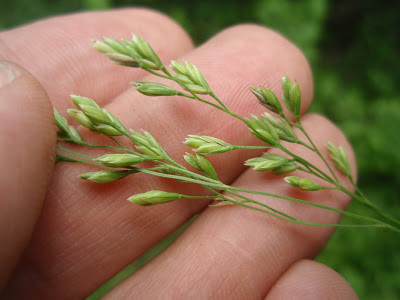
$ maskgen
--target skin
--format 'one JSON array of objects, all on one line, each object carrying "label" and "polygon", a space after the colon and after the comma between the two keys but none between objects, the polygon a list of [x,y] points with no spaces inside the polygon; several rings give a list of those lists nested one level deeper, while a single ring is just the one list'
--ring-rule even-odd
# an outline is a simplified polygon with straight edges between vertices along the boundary
[{"label": "skin", "polygon": [[[257,212],[238,207],[210,208],[208,200],[182,200],[154,207],[136,206],[123,200],[134,194],[154,189],[197,195],[206,193],[199,187],[138,174],[107,185],[90,184],[76,177],[91,167],[61,163],[54,166],[56,136],[51,104],[61,112],[72,106],[68,96],[72,93],[92,98],[112,112],[129,128],[145,129],[155,136],[171,156],[178,159],[189,149],[180,142],[189,134],[212,135],[235,144],[258,144],[256,140],[240,122],[203,104],[181,99],[148,98],[136,92],[127,82],[135,80],[155,80],[140,70],[116,66],[89,47],[90,38],[104,36],[129,38],[130,32],[134,32],[148,41],[166,64],[170,60],[188,60],[200,69],[216,94],[220,96],[231,109],[241,115],[260,114],[264,111],[247,88],[252,85],[264,85],[280,95],[280,81],[283,74],[297,80],[302,91],[302,119],[305,127],[321,150],[329,140],[343,146],[349,154],[353,170],[355,166],[351,148],[342,133],[324,117],[305,113],[313,96],[313,84],[310,68],[302,53],[286,39],[269,29],[254,25],[241,25],[224,30],[196,49],[186,33],[169,18],[157,12],[143,9],[127,9],[114,11],[85,13],[52,18],[0,33],[0,117],[4,124],[0,128],[0,161],[4,171],[0,173],[0,240],[0,286],[4,299],[78,299],[85,298],[111,277],[197,213],[202,213],[171,247],[106,295],[105,299],[294,299],[358,299],[350,285],[333,270],[311,260],[325,245],[334,229],[293,225]],[[244,167],[242,161],[263,153],[255,150],[234,152],[211,157],[222,181],[240,187],[279,193],[345,209],[351,199],[340,193],[327,191],[303,193],[283,183],[282,177],[255,172]],[[256,198],[297,217],[318,222],[339,222],[339,215],[275,199]],[[103,139],[81,129],[84,140],[101,143]],[[301,153],[323,169],[316,157],[308,153]],[[299,153],[304,149],[287,145]],[[91,155],[101,155],[99,151],[91,151]],[[337,173],[345,185],[346,180]]]}]

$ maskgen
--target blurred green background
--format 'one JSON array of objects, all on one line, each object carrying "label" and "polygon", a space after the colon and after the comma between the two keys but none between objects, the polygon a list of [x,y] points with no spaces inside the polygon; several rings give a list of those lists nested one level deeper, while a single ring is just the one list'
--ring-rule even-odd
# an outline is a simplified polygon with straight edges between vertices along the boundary
[{"label": "blurred green background", "polygon": [[[203,0],[195,1],[171,0],[167,1],[91,0],[16,0],[3,3],[0,13],[0,29],[5,29],[53,15],[85,10],[132,6],[147,6],[164,12],[181,24],[191,35],[198,45],[223,28],[237,23],[254,22],[273,28],[289,38],[303,50],[312,65],[315,82],[315,100],[311,110],[322,113],[335,122],[348,136],[357,154],[360,184],[370,198],[376,201],[381,207],[395,215],[400,217],[400,140],[399,136],[400,122],[400,1],[344,0],[340,1],[316,0],[279,0],[217,1]],[[352,285],[361,299],[400,299],[400,240],[398,234],[372,229],[364,230],[340,229],[317,259],[330,266],[344,276]],[[123,277],[149,259],[150,254],[129,267],[116,280]],[[351,209],[363,210],[352,203]],[[171,239],[162,243],[161,249],[169,243]],[[98,293],[89,298],[96,299],[102,292]],[[154,254],[159,249],[153,249]]]}]

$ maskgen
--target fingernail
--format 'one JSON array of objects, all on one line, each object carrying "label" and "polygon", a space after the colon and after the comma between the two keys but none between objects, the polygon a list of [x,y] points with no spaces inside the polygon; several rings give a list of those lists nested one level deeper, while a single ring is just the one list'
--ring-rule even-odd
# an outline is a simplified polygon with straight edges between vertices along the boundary
[{"label": "fingernail", "polygon": [[1,88],[13,81],[20,73],[18,69],[12,64],[6,61],[0,61],[0,88]]}]

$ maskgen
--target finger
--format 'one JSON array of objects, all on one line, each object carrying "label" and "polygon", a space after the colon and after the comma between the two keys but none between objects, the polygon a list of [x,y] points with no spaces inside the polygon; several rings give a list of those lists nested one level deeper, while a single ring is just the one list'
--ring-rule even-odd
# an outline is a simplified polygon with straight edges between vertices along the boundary
[{"label": "finger", "polygon": [[[104,186],[91,185],[76,178],[86,167],[59,165],[46,206],[25,259],[26,265],[21,266],[10,290],[21,298],[26,292],[39,297],[61,295],[72,298],[80,298],[91,292],[103,282],[183,223],[193,215],[207,207],[208,203],[200,201],[176,202],[153,208],[137,207],[123,200],[132,195],[152,189],[171,190],[192,194],[204,193],[199,187],[190,185],[177,185],[169,181],[136,174],[132,178]],[[200,68],[217,94],[221,96],[233,110],[245,116],[262,111],[248,88],[255,82],[273,87],[277,91],[283,73],[297,79],[303,91],[305,109],[311,101],[312,91],[311,75],[308,64],[301,52],[289,42],[276,33],[258,26],[239,26],[224,31],[196,50],[186,55],[185,59],[192,62]],[[175,99],[150,99],[140,95],[132,89],[123,94],[106,108],[117,115],[128,128],[145,129],[152,133],[175,159],[189,149],[180,142],[190,133],[213,135],[236,144],[255,143],[246,127],[221,113],[216,113],[204,104]],[[232,182],[243,170],[243,160],[250,155],[240,151],[226,155],[226,160],[212,158],[224,182]],[[36,282],[38,277],[47,283],[45,288]],[[16,288],[22,281],[25,289]],[[51,245],[50,249],[43,249],[43,244]]]},{"label": "finger", "polygon": [[1,192],[0,205],[0,238],[2,246],[0,248],[0,291],[4,286],[10,273],[15,266],[20,255],[27,244],[40,211],[50,179],[54,159],[56,138],[51,106],[45,91],[35,78],[19,66],[5,61],[0,61],[0,118],[3,124],[0,128],[0,164],[3,170],[0,174],[0,188]]},{"label": "finger", "polygon": [[[302,226],[277,219],[256,211],[232,205],[224,208],[207,208],[173,245],[110,293],[110,297],[140,299],[144,297],[155,299],[161,295],[167,295],[173,298],[208,298],[223,299],[227,298],[248,299],[256,299],[264,297],[278,279],[292,264],[304,258],[313,257],[324,246],[334,228]],[[344,209],[349,201],[347,195],[334,191],[301,192],[284,183],[281,176],[248,170],[235,181],[234,185],[238,187],[297,197],[308,201]],[[253,199],[265,202],[272,207],[302,220],[324,223],[333,223],[339,221],[339,215],[309,206],[274,198],[263,198],[254,196]],[[338,129],[322,117],[310,115],[302,122],[319,149],[323,149],[329,140],[344,146],[348,153],[352,152],[345,138]],[[304,153],[307,160],[322,168],[318,158]],[[287,146],[298,153],[298,149],[291,144]],[[354,159],[351,155],[352,162],[354,170]]]},{"label": "finger", "polygon": [[132,31],[150,41],[162,59],[169,59],[184,54],[193,47],[190,38],[174,21],[160,13],[147,9],[121,9],[112,11],[83,13],[51,18],[11,30],[0,33],[0,58],[13,61],[23,66],[35,76],[43,85],[53,103],[60,111],[64,111],[69,103],[68,95],[72,93],[96,98],[98,102],[104,104],[123,91],[129,86],[128,82],[135,78],[140,78],[144,76],[144,72],[138,69],[124,68],[111,63],[107,59],[90,47],[91,39],[106,36],[118,39],[123,38],[129,39]]},{"label": "finger", "polygon": [[274,285],[271,290],[265,298],[267,300],[272,300],[279,299],[283,300],[288,299],[297,299],[301,300],[305,299],[309,300],[316,299],[334,300],[338,299],[347,300],[357,300],[358,298],[356,294],[348,282],[341,276],[333,270],[322,264],[309,260],[301,260],[290,267]]}]

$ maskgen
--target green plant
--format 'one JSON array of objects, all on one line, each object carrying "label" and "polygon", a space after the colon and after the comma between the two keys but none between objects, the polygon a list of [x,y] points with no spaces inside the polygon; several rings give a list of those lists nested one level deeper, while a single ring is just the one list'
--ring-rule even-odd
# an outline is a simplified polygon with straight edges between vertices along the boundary
[{"label": "green plant", "polygon": [[[233,145],[211,136],[190,135],[184,143],[194,148],[194,153],[187,153],[184,157],[187,163],[197,171],[192,171],[174,160],[150,133],[128,130],[115,115],[99,106],[96,102],[88,98],[74,95],[70,96],[78,109],[70,109],[69,114],[83,126],[95,132],[110,137],[117,146],[91,144],[83,141],[77,129],[70,125],[55,109],[55,120],[59,130],[59,141],[90,147],[104,148],[113,152],[95,158],[58,145],[58,149],[65,153],[57,153],[57,161],[63,161],[89,164],[101,167],[101,171],[82,173],[80,178],[100,183],[108,183],[139,172],[155,176],[169,178],[188,183],[199,184],[209,191],[210,195],[193,196],[154,190],[131,196],[128,200],[134,203],[145,206],[164,203],[184,198],[210,198],[219,201],[214,206],[233,204],[259,211],[289,222],[305,225],[347,227],[380,227],[400,232],[400,222],[385,213],[365,197],[356,185],[353,179],[350,165],[344,149],[329,142],[327,148],[331,161],[326,160],[304,128],[300,119],[301,93],[298,84],[285,76],[282,78],[283,108],[275,93],[264,87],[252,87],[251,90],[261,104],[274,114],[265,113],[261,116],[242,117],[229,109],[224,103],[212,90],[200,71],[192,63],[183,64],[175,61],[171,62],[171,72],[167,69],[147,42],[134,34],[132,39],[121,42],[108,38],[101,41],[94,41],[93,47],[119,65],[141,68],[154,75],[177,83],[182,89],[181,91],[161,83],[138,81],[132,83],[140,93],[149,96],[170,96],[177,95],[207,104],[243,122],[254,136],[267,144],[261,146]],[[272,149],[280,150],[280,154],[267,153],[262,156],[249,159],[244,164],[257,171],[274,173],[279,175],[291,173],[295,170],[314,176],[316,180],[295,176],[287,176],[283,179],[293,187],[308,191],[328,189],[341,191],[380,216],[380,218],[371,217],[287,196],[240,188],[224,184],[219,178],[217,172],[206,156],[244,149]],[[358,220],[357,224],[318,223],[301,220],[276,209],[265,203],[252,199],[248,194],[264,195],[336,212]],[[306,159],[292,152],[282,141],[297,144],[318,155],[328,171],[324,171]],[[335,168],[347,177],[355,192],[345,187],[339,180],[334,170]],[[136,151],[126,147],[117,140],[116,136],[125,136],[135,145]],[[152,162],[152,167],[137,167],[142,162]],[[305,138],[299,138],[292,128],[297,128]]]}]

